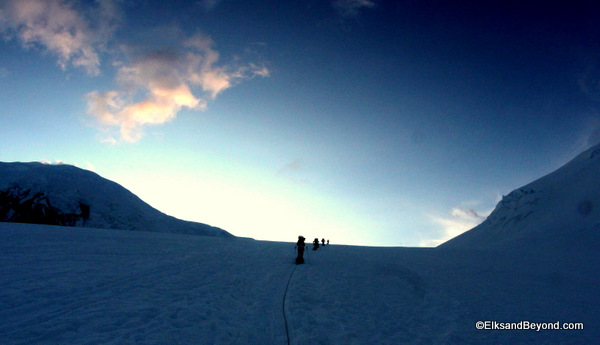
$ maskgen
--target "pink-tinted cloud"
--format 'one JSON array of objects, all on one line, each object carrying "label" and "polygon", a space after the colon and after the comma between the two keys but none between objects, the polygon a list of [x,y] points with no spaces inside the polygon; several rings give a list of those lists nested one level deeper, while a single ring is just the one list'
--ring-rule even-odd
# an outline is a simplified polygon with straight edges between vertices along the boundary
[{"label": "pink-tinted cloud", "polygon": [[231,86],[232,79],[235,76],[231,73],[227,73],[223,67],[216,67],[215,64],[219,58],[219,53],[212,48],[213,42],[208,38],[202,35],[196,35],[185,42],[185,46],[189,49],[187,56],[186,54],[188,78],[191,83],[199,86],[214,99],[218,94]]},{"label": "pink-tinted cloud", "polygon": [[204,101],[195,97],[187,85],[182,84],[171,88],[161,88],[157,87],[150,89],[150,95],[144,100],[137,102],[129,102],[123,99],[123,94],[113,91],[103,93],[95,92],[87,94],[88,104],[88,112],[95,117],[101,125],[111,127],[119,127],[120,138],[131,143],[137,141],[142,137],[142,128],[147,125],[163,124],[174,119],[177,113],[184,107],[192,109],[204,109],[206,105]]},{"label": "pink-tinted cloud", "polygon": [[75,10],[68,2],[61,0],[6,0],[0,6],[0,27],[6,38],[16,37],[25,47],[40,47],[57,57],[59,64],[63,70],[69,65],[84,68],[90,76],[99,74],[100,59],[98,49],[112,32],[116,16],[115,8],[111,0],[105,0],[99,1],[93,10],[97,13],[94,25],[95,29],[91,29],[91,23],[80,13]]},{"label": "pink-tinted cloud", "polygon": [[[143,135],[143,127],[151,125],[158,125],[173,120],[181,109],[204,110],[209,100],[213,100],[221,93],[243,80],[257,76],[267,77],[270,72],[264,67],[253,64],[219,64],[219,53],[213,47],[213,42],[209,37],[200,34],[185,38],[177,26],[160,30],[167,37],[166,47],[143,47],[115,42],[111,43],[123,49],[122,61],[111,61],[117,68],[116,81],[118,85],[114,90],[102,92],[96,91],[87,93],[88,114],[92,115],[107,133],[118,132],[107,136],[107,141],[114,142],[121,140],[132,142],[139,140]],[[120,21],[119,0],[97,0],[90,6],[77,6],[77,2],[65,0],[0,0],[0,34],[9,39],[17,39],[26,47],[40,49],[55,56],[60,67],[64,70],[70,66],[84,68],[89,75],[99,75],[101,65],[100,54],[106,51],[106,47]],[[152,40],[153,44],[160,44],[161,40]],[[209,2],[214,5],[218,2]]]},{"label": "pink-tinted cloud", "polygon": [[[118,128],[120,139],[130,142],[138,141],[143,135],[143,127],[150,125],[158,125],[173,120],[181,109],[206,110],[207,100],[214,100],[218,94],[231,87],[241,80],[257,76],[268,76],[268,70],[264,67],[258,67],[252,64],[239,67],[217,65],[219,54],[212,47],[213,43],[209,38],[202,35],[197,35],[182,42],[178,50],[172,47],[168,49],[146,51],[142,53],[136,52],[130,58],[130,62],[122,64],[117,74],[117,80],[121,89],[107,92],[92,92],[87,95],[88,103],[88,113],[97,119],[100,124],[106,128]],[[118,140],[114,137],[108,140],[112,142]]]}]

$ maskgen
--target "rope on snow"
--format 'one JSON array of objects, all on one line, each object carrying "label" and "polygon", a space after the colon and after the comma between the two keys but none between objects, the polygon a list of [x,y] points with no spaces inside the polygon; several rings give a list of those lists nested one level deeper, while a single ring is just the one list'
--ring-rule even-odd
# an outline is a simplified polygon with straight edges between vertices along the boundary
[{"label": "rope on snow", "polygon": [[287,294],[290,282],[293,275],[298,265],[295,265],[292,271],[291,272],[286,285],[285,291],[283,297],[282,309],[285,326],[287,340],[287,344],[290,345],[290,339],[288,323],[285,309],[286,299]]}]

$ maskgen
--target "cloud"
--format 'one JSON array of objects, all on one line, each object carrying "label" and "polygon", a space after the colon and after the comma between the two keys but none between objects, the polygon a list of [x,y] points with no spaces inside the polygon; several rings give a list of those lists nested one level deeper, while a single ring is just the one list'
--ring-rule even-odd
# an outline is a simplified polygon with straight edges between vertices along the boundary
[{"label": "cloud", "polygon": [[282,174],[291,173],[296,173],[301,172],[305,170],[305,163],[300,159],[294,159],[296,160],[290,162],[286,164],[280,169],[280,173]]},{"label": "cloud", "polygon": [[227,72],[223,67],[214,67],[219,57],[219,53],[212,49],[213,41],[206,37],[201,35],[197,35],[185,41],[185,46],[190,49],[186,57],[187,63],[187,71],[189,74],[189,80],[192,84],[201,86],[203,90],[209,93],[210,98],[214,99],[221,92],[231,87],[232,80],[237,77],[242,77],[241,71],[235,72]]},{"label": "cloud", "polygon": [[[104,127],[119,128],[120,139],[129,142],[138,141],[143,135],[142,128],[148,125],[158,125],[173,120],[181,109],[205,110],[209,100],[214,100],[219,94],[242,80],[259,76],[268,76],[268,69],[252,64],[239,66],[229,65],[217,65],[219,54],[213,47],[213,41],[204,35],[198,34],[175,45],[171,41],[169,47],[153,49],[125,47],[125,52],[129,57],[127,62],[121,63],[117,73],[117,81],[120,86],[118,90],[103,92],[94,91],[87,94],[88,112]],[[111,142],[117,142],[116,138],[112,137],[105,140]]]},{"label": "cloud", "polygon": [[587,62],[584,64],[585,68],[578,78],[578,84],[581,91],[591,100],[596,102],[600,101],[600,58],[596,57],[589,57]]},{"label": "cloud", "polygon": [[599,143],[600,143],[600,115],[596,111],[594,115],[585,121],[584,129],[577,144],[576,151],[580,152],[585,150]]},{"label": "cloud", "polygon": [[[120,129],[120,137],[124,140],[130,142],[138,141],[142,136],[141,128],[145,125],[160,124],[165,123],[175,118],[178,111],[183,107],[187,107],[193,109],[202,108],[201,100],[193,96],[188,86],[184,84],[170,88],[151,87],[149,97],[141,101],[129,104],[124,100],[119,92],[113,91],[104,93],[92,92],[87,95],[88,103],[88,113],[95,115],[101,124],[107,126],[118,126]],[[115,142],[117,140],[105,139],[110,142]]]},{"label": "cloud", "polygon": [[6,38],[16,37],[26,48],[40,47],[58,58],[58,64],[64,70],[70,65],[84,68],[89,75],[98,75],[100,66],[99,47],[103,46],[114,30],[117,16],[117,12],[112,0],[97,1],[98,6],[91,9],[95,16],[95,21],[89,21],[66,1],[58,0],[9,0],[4,2],[0,8],[0,28]]},{"label": "cloud", "polygon": [[459,207],[454,207],[448,215],[442,217],[438,216],[429,216],[433,221],[442,227],[443,233],[437,238],[429,239],[421,243],[421,246],[436,246],[473,228],[485,220],[492,210],[486,212],[480,213],[471,208]]},{"label": "cloud", "polygon": [[224,0],[200,0],[197,4],[207,11],[211,11],[212,10]]},{"label": "cloud", "polygon": [[370,0],[333,0],[332,4],[337,13],[342,17],[354,17],[358,16],[361,9],[366,8],[371,8],[375,7],[374,1]]},{"label": "cloud", "polygon": [[595,145],[600,144],[600,112],[595,109],[591,109],[587,115],[586,113],[587,118],[582,121],[579,126],[580,127],[579,132],[573,143],[568,150],[558,158],[557,164],[563,165],[575,156]]},{"label": "cloud", "polygon": [[290,179],[296,182],[303,182],[301,183],[307,182],[306,179],[299,177],[306,172],[306,166],[303,160],[300,159],[296,159],[290,162],[289,162],[282,167],[278,170],[278,176]]},{"label": "cloud", "polygon": [[[219,52],[213,48],[214,44],[209,37],[199,34],[189,37],[184,36],[178,27],[160,28],[148,28],[142,33],[129,33],[130,42],[139,42],[136,37],[149,44],[124,44],[113,36],[121,22],[120,0],[97,0],[92,3],[64,0],[0,0],[0,33],[6,39],[16,39],[26,48],[39,49],[57,58],[58,65],[64,70],[71,66],[85,69],[90,76],[99,76],[101,67],[100,54],[106,52],[116,70],[116,89],[108,91],[95,91],[87,93],[87,111],[97,122],[106,135],[103,141],[116,143],[120,140],[134,142],[142,138],[144,126],[163,124],[174,119],[181,109],[204,110],[208,101],[213,100],[221,93],[245,79],[268,76],[270,71],[266,67],[251,63],[242,63],[241,58],[230,64],[219,64]],[[207,1],[206,5],[215,6],[221,1]],[[8,71],[0,69],[0,77],[5,77]],[[119,55],[119,61],[114,60]]]}]

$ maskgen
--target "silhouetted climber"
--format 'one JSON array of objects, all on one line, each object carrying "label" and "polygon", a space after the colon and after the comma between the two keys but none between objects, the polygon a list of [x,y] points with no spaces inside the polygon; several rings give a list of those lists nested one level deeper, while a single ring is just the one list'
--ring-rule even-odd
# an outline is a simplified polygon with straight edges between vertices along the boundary
[{"label": "silhouetted climber", "polygon": [[318,238],[315,238],[313,242],[313,250],[316,251],[319,247],[319,242]]},{"label": "silhouetted climber", "polygon": [[320,241],[322,242],[322,246],[325,246],[325,239],[324,238]]},{"label": "silhouetted climber", "polygon": [[327,241],[327,245],[329,245],[329,238]]},{"label": "silhouetted climber", "polygon": [[296,264],[303,264],[304,262],[303,253],[304,255],[305,245],[305,239],[303,236],[299,236],[298,239],[296,246],[298,254],[296,260]]}]

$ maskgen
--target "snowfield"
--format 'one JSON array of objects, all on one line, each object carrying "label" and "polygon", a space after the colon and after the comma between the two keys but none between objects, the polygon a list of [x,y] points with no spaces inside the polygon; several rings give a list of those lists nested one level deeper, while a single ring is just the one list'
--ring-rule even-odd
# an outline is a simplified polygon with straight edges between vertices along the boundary
[{"label": "snowfield", "polygon": [[[8,223],[0,223],[0,259],[3,263],[0,278],[0,344],[289,344],[310,344],[593,344],[599,339],[600,309],[597,242],[580,243],[578,237],[557,247],[501,252],[435,248],[381,248],[331,245],[314,252],[308,251],[305,265],[294,266],[294,244],[243,239]],[[582,322],[585,330],[476,330],[476,321],[517,322]]]}]

